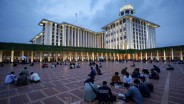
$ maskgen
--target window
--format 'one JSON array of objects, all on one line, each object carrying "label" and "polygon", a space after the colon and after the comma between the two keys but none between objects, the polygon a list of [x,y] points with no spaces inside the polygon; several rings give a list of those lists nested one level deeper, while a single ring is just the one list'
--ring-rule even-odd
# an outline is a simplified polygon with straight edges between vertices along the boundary
[{"label": "window", "polygon": [[124,39],[126,39],[126,36],[124,36]]},{"label": "window", "polygon": [[120,40],[122,40],[122,37],[120,37]]},{"label": "window", "polygon": [[52,35],[52,38],[54,38],[54,35]]},{"label": "window", "polygon": [[126,9],[125,14],[129,14],[129,10],[127,10]]},{"label": "window", "polygon": [[123,23],[127,22],[126,21],[126,19],[123,19]]},{"label": "window", "polygon": [[54,27],[56,25],[53,23],[52,27]]},{"label": "window", "polygon": [[120,26],[122,24],[122,20],[120,20]]}]

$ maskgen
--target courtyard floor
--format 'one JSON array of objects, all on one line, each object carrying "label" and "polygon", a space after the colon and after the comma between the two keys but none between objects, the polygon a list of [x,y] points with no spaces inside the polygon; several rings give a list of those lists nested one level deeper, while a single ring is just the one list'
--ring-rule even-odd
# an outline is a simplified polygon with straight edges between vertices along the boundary
[{"label": "courtyard floor", "polygon": [[[0,104],[22,104],[26,103],[33,104],[86,104],[88,103],[83,101],[83,91],[84,81],[89,77],[87,76],[90,72],[90,67],[88,62],[80,62],[81,68],[71,69],[66,65],[59,65],[55,68],[50,68],[51,62],[49,68],[41,68],[41,64],[36,62],[34,66],[30,66],[27,64],[21,64],[16,67],[13,67],[9,64],[4,64],[4,66],[0,68]],[[144,104],[184,104],[184,68],[184,64],[172,64],[176,70],[170,71],[165,70],[168,64],[163,62],[155,63],[145,63],[135,62],[136,67],[138,67],[142,70],[144,68],[151,69],[153,65],[157,65],[161,68],[160,79],[158,80],[150,80],[154,85],[154,92],[152,93],[150,98],[144,98]],[[28,72],[37,72],[41,78],[41,82],[37,83],[29,84],[25,86],[3,85],[4,77],[12,71],[15,71],[16,76],[22,71],[24,67],[28,67]],[[109,86],[112,76],[116,70],[119,74],[124,67],[128,67],[128,71],[131,73],[135,68],[129,66],[133,63],[131,62],[124,63],[106,62],[102,62],[102,66],[101,70],[104,75],[97,75],[95,79],[95,83],[101,86],[103,81],[107,81]],[[116,95],[119,93],[127,92],[125,88],[116,88],[112,87],[111,90]],[[123,102],[118,100],[116,103],[118,104],[122,104]],[[130,103],[125,104],[132,104],[132,102],[128,102]],[[94,104],[97,102],[91,102]]]}]

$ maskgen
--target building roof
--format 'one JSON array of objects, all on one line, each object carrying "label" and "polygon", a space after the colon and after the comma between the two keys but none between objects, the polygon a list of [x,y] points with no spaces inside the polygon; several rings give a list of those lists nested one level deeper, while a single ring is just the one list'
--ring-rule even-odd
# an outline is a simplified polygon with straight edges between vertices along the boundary
[{"label": "building roof", "polygon": [[34,39],[39,37],[43,35],[41,31],[40,33],[39,33],[34,37],[29,41],[32,42],[33,42]]},{"label": "building roof", "polygon": [[99,32],[95,32],[93,31],[80,26],[75,25],[67,22],[63,22],[60,24],[65,24],[77,27],[91,32],[97,33]]},{"label": "building roof", "polygon": [[154,23],[143,19],[135,16],[129,15],[125,15],[113,21],[106,25],[101,28],[104,29],[109,25],[110,25],[119,20],[123,18],[127,18],[131,17],[134,18],[139,19],[146,22],[151,24],[157,27],[161,27],[160,26]]},{"label": "building roof", "polygon": [[60,23],[56,22],[46,19],[43,19],[37,24],[41,26],[44,24],[42,23],[50,22],[62,25],[63,24],[71,25],[72,26],[83,29],[87,31],[92,32],[98,34],[101,32],[96,32],[89,29],[87,29],[83,27],[79,26],[66,22],[64,22]]},{"label": "building roof", "polygon": [[44,24],[42,23],[49,22],[56,23],[57,24],[61,24],[47,19],[43,19],[37,24],[41,26]]}]

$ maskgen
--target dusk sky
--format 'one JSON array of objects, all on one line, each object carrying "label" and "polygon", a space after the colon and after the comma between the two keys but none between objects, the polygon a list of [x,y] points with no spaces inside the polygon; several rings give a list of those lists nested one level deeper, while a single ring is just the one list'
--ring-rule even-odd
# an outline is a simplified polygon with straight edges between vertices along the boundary
[{"label": "dusk sky", "polygon": [[[30,43],[29,41],[42,30],[38,24],[43,18],[60,23],[65,21],[66,22],[81,26],[94,31],[100,32],[102,27],[120,17],[118,15],[120,7],[125,4],[124,0],[0,0],[0,42],[7,42],[26,43]],[[184,45],[184,0],[127,0],[127,2],[133,4],[135,11],[135,16],[149,21],[160,25],[160,27],[156,29],[156,39],[157,47],[171,46],[180,45]],[[77,23],[75,16],[76,12],[78,15]]]}]

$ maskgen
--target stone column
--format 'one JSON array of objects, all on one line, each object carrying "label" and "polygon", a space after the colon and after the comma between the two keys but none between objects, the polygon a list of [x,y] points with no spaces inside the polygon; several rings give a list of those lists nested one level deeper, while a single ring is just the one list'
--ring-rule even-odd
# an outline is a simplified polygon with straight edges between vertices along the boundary
[{"label": "stone column", "polygon": [[50,62],[50,52],[48,52],[48,62]]},{"label": "stone column", "polygon": [[159,60],[159,54],[157,49],[157,60]]},{"label": "stone column", "polygon": [[147,52],[145,53],[146,57],[146,61],[147,59]]},{"label": "stone column", "polygon": [[89,55],[87,51],[87,58],[89,62]]},{"label": "stone column", "polygon": [[34,56],[34,52],[32,50],[31,52],[31,62],[33,62]]},{"label": "stone column", "polygon": [[40,62],[42,62],[43,58],[43,52],[41,50],[40,55]]},{"label": "stone column", "polygon": [[142,61],[142,50],[141,52],[141,57],[140,55]]},{"label": "stone column", "polygon": [[98,53],[96,53],[96,57],[97,61],[99,61],[98,58],[98,56],[99,58]]},{"label": "stone column", "polygon": [[174,60],[174,53],[172,48],[171,51],[171,60]]},{"label": "stone column", "polygon": [[183,60],[183,55],[182,50],[181,48],[180,55],[180,59]]},{"label": "stone column", "polygon": [[22,56],[24,56],[24,50],[22,50],[21,53]]},{"label": "stone column", "polygon": [[164,55],[164,60],[166,60],[166,54],[165,50],[163,51]]},{"label": "stone column", "polygon": [[92,52],[92,59],[94,62],[94,52]]},{"label": "stone column", "polygon": [[71,57],[71,52],[69,52],[69,60],[71,61],[72,60]]},{"label": "stone column", "polygon": [[0,62],[4,61],[3,60],[3,50],[0,50]]},{"label": "stone column", "polygon": [[57,52],[55,53],[56,63],[58,60],[58,53]]},{"label": "stone column", "polygon": [[78,56],[76,51],[75,54],[75,60],[78,61]]},{"label": "stone column", "polygon": [[113,53],[113,58],[115,61],[116,56],[115,58],[115,53]]},{"label": "stone column", "polygon": [[84,60],[83,51],[82,53],[81,51],[81,58],[83,62]]},{"label": "stone column", "polygon": [[14,62],[14,50],[11,50],[11,62]]},{"label": "stone column", "polygon": [[65,52],[62,52],[62,57],[64,62],[66,60],[65,57]]},{"label": "stone column", "polygon": [[117,53],[118,60],[119,62],[119,53]]},{"label": "stone column", "polygon": [[105,53],[106,58],[106,62],[108,59],[108,55],[109,54]]},{"label": "stone column", "polygon": [[104,53],[101,53],[101,57],[104,57],[103,54]]},{"label": "stone column", "polygon": [[151,51],[151,60],[153,60],[153,56]]}]

